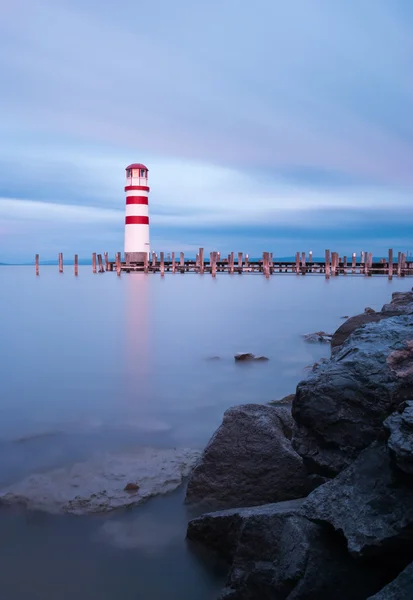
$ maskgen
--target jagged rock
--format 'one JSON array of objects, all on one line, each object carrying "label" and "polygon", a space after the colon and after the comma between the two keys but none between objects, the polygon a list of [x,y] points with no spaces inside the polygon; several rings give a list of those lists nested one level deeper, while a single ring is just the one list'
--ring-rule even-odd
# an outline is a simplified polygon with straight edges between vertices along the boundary
[{"label": "jagged rock", "polygon": [[342,345],[351,334],[357,329],[369,323],[378,322],[393,316],[397,316],[400,312],[392,310],[386,313],[374,312],[370,314],[362,314],[351,317],[336,330],[332,336],[331,343],[332,350]]},{"label": "jagged rock", "polygon": [[397,479],[391,465],[387,445],[382,441],[373,444],[361,453],[352,464],[335,478],[312,492],[305,501],[302,508],[305,515],[314,521],[328,524],[345,536],[349,553],[354,557],[364,558],[377,557],[402,568],[413,558],[413,489]]},{"label": "jagged rock", "polygon": [[413,292],[409,291],[410,292],[396,292],[392,294],[392,299],[390,303],[384,305],[381,310],[384,312],[394,311],[398,313],[410,314],[413,310]]},{"label": "jagged rock", "polygon": [[306,342],[313,343],[330,343],[332,338],[332,334],[329,334],[323,331],[313,333],[309,334],[305,334],[303,337]]},{"label": "jagged rock", "polygon": [[397,468],[409,476],[413,476],[413,401],[407,401],[402,412],[393,414],[387,418],[384,424],[389,433],[389,438],[387,442],[390,454]]},{"label": "jagged rock", "polygon": [[364,310],[364,313],[367,314],[375,314],[376,311],[370,307],[366,307]]},{"label": "jagged rock", "polygon": [[361,450],[371,444],[382,429],[383,420],[398,408],[400,403],[412,397],[413,379],[409,366],[413,359],[408,358],[403,364],[403,372],[395,368],[390,358],[390,365],[386,359],[396,350],[406,350],[405,343],[412,337],[413,315],[400,315],[366,325],[356,330],[334,353],[330,360],[322,363],[303,381],[298,384],[292,408],[292,413],[297,425],[294,432],[293,446],[304,459],[310,470],[325,476],[335,475],[352,462]]},{"label": "jagged rock", "polygon": [[398,575],[399,576],[386,586],[379,592],[373,596],[372,596],[367,600],[412,600],[413,596],[413,563],[411,563]]},{"label": "jagged rock", "polygon": [[230,569],[225,588],[220,598],[228,600],[341,600],[362,600],[378,590],[390,579],[385,569],[361,565],[347,554],[344,541],[326,528],[319,526],[300,514],[300,500],[251,508],[237,509],[208,514],[191,521],[188,526],[187,535],[190,540],[201,542],[213,549],[230,563]]},{"label": "jagged rock", "polygon": [[[387,358],[387,363],[391,369],[395,372],[398,377],[403,378],[413,374],[413,340],[406,340],[403,348],[391,352]],[[413,331],[411,333],[413,336]]]},{"label": "jagged rock", "polygon": [[258,361],[269,361],[268,357],[262,356],[258,356],[258,357],[251,353],[239,353],[234,356],[235,361],[239,362]]},{"label": "jagged rock", "polygon": [[222,423],[208,444],[200,460],[192,471],[188,484],[186,499],[188,503],[200,505],[206,510],[235,506],[255,505],[297,498],[307,495],[314,487],[324,481],[319,478],[309,477],[300,456],[293,450],[291,443],[293,421],[290,408],[283,406],[249,404],[231,408],[225,412]]}]

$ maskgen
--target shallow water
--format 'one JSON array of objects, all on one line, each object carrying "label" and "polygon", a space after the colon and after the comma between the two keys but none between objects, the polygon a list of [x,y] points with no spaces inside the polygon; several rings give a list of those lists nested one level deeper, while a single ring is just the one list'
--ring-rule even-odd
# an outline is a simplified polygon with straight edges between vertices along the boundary
[{"label": "shallow water", "polygon": [[[81,267],[78,279],[69,267],[62,276],[55,267],[42,267],[40,277],[35,277],[33,267],[0,267],[2,324],[0,341],[2,382],[0,398],[0,489],[30,474],[87,459],[97,451],[120,452],[136,446],[202,448],[221,421],[223,412],[231,405],[249,402],[266,402],[291,393],[310,365],[330,352],[328,346],[306,344],[300,336],[317,330],[332,331],[343,322],[341,316],[359,313],[367,306],[378,309],[389,300],[392,291],[410,290],[413,280],[343,275],[328,281],[319,276],[279,275],[267,280],[261,275],[218,275],[215,280],[208,276],[167,274],[163,280],[157,275],[130,274],[117,278],[115,273],[92,275],[90,267]],[[214,598],[220,585],[220,571],[200,560],[184,540],[187,515],[182,500],[185,492],[181,489],[169,496],[156,498],[135,509],[97,517],[54,516],[5,508],[0,509],[0,547],[2,558],[2,589],[7,600],[61,598],[165,600],[170,597],[205,600]],[[242,350],[269,357],[269,363],[236,364],[232,356]]]}]

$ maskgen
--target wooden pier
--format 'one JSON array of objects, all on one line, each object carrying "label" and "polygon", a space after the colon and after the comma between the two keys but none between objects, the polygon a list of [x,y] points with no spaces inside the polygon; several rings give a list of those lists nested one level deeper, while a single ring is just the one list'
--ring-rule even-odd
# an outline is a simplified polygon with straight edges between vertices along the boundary
[{"label": "wooden pier", "polygon": [[[179,257],[173,252],[165,257],[164,251],[157,254],[153,253],[141,262],[122,261],[120,252],[116,253],[114,260],[110,260],[107,252],[102,254],[92,253],[92,273],[116,272],[119,276],[123,273],[139,272],[148,273],[158,273],[163,277],[165,273],[180,274],[190,273],[209,274],[214,277],[221,273],[238,274],[250,273],[263,275],[267,278],[280,274],[307,275],[323,275],[326,279],[340,275],[387,276],[390,280],[394,275],[398,277],[413,276],[413,257],[411,253],[399,252],[395,263],[393,250],[389,249],[387,259],[382,259],[378,262],[373,262],[372,253],[362,251],[358,257],[355,252],[350,256],[340,257],[338,253],[326,249],[324,260],[313,260],[312,252],[307,256],[305,252],[297,252],[293,261],[278,260],[273,257],[273,253],[264,252],[262,258],[251,260],[248,255],[238,251],[235,261],[234,251],[223,258],[219,252],[209,252],[209,257],[205,258],[204,249],[200,248],[195,259],[185,260],[184,253],[180,252]],[[63,253],[58,253],[58,271],[63,274]],[[77,277],[79,271],[78,255],[74,257],[74,273]],[[39,275],[39,254],[35,256],[36,275]]]}]

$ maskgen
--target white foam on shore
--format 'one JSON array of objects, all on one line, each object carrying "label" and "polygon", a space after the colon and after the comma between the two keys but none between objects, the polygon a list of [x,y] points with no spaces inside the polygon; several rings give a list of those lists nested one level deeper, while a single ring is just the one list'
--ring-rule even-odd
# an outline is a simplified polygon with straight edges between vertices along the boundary
[{"label": "white foam on shore", "polygon": [[[40,510],[52,513],[67,513],[80,515],[107,512],[118,508],[140,504],[151,496],[167,493],[177,488],[190,471],[200,455],[199,451],[188,449],[164,449],[144,448],[134,452],[111,454],[101,454],[88,461],[76,463],[69,468],[62,468],[42,473],[34,474],[0,492],[0,504],[19,504],[34,510]],[[138,491],[130,492],[123,490],[128,483],[136,483],[139,487]]]}]

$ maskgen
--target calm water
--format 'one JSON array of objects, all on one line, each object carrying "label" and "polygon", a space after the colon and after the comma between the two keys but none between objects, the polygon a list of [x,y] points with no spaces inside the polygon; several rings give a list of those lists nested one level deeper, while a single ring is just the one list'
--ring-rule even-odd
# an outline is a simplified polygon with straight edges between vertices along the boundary
[{"label": "calm water", "polygon": [[[137,446],[202,448],[221,421],[223,412],[231,405],[249,402],[265,402],[290,394],[309,366],[329,352],[328,346],[304,344],[300,335],[318,330],[333,331],[342,323],[341,316],[356,314],[368,306],[378,309],[389,300],[392,291],[410,290],[413,280],[341,276],[326,282],[323,277],[284,275],[267,280],[261,275],[206,276],[167,274],[163,280],[157,275],[126,274],[119,278],[113,273],[93,275],[90,267],[82,267],[76,279],[70,267],[60,276],[56,267],[43,267],[37,279],[33,267],[0,267],[1,308],[0,488],[17,481],[31,473],[66,465],[88,458],[95,450],[118,451]],[[31,599],[128,600],[213,600],[221,583],[221,571],[184,542],[187,516],[183,503],[183,488],[166,497],[158,497],[136,509],[91,517],[54,516],[5,508],[0,509],[1,596],[10,600]],[[269,363],[234,364],[233,355],[241,350],[269,356]]]}]

